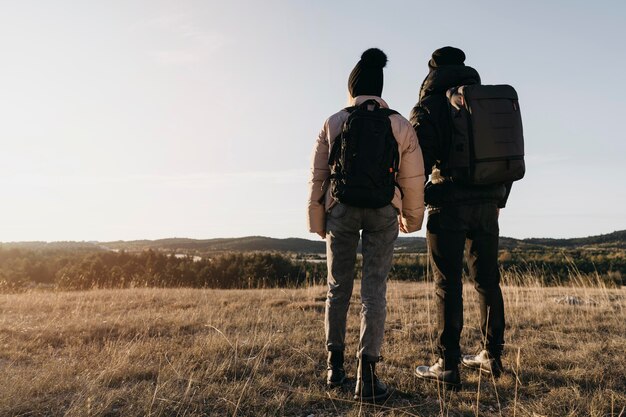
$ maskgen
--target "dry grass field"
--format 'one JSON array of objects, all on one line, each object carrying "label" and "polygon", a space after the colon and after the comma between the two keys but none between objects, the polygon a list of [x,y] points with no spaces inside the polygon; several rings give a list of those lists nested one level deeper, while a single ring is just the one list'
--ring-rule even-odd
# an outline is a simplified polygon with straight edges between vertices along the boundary
[{"label": "dry grass field", "polygon": [[[397,390],[387,403],[375,406],[352,402],[350,389],[327,391],[322,383],[325,373],[323,331],[324,288],[253,290],[140,289],[75,292],[38,292],[0,295],[0,416],[128,416],[273,415],[324,416],[336,415],[429,416],[626,416],[626,290],[582,287],[545,288],[524,286],[504,287],[508,329],[504,362],[508,372],[496,381],[468,370],[462,373],[464,388],[458,393],[440,392],[436,386],[419,381],[412,375],[415,364],[433,360],[431,337],[433,321],[432,286],[425,284],[391,282],[388,294],[389,310],[380,376]],[[465,327],[461,341],[466,352],[477,352],[481,347],[476,296],[470,284],[465,287]],[[348,355],[353,358],[357,342],[359,302],[357,285],[350,313]],[[351,359],[347,364],[347,372],[354,377],[355,364]],[[574,296],[566,303],[556,303],[557,297]]]}]

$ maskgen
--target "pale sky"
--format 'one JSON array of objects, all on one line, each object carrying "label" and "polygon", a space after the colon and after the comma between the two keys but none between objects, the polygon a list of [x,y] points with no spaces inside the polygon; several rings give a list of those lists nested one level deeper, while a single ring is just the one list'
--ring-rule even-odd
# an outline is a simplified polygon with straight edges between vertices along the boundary
[{"label": "pale sky", "polygon": [[468,57],[466,63],[479,71],[485,84],[509,83],[518,90],[525,130],[527,176],[515,184],[506,209],[501,212],[501,235],[515,237],[574,237],[606,233],[626,228],[626,144],[625,137],[626,3],[619,1],[318,1],[66,1],[0,0],[0,241],[156,239],[170,237],[210,238],[255,235],[316,238],[306,228],[307,181],[312,147],[325,118],[346,105],[348,75],[365,48],[379,47],[389,55],[382,98],[407,118],[416,101],[432,50],[447,44],[462,48]]}]

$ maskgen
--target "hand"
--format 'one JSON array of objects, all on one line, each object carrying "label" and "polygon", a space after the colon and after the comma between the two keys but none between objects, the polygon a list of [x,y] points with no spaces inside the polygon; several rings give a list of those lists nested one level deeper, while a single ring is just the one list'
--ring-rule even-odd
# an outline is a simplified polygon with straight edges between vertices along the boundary
[{"label": "hand", "polygon": [[458,110],[465,106],[464,97],[460,89],[454,88],[452,88],[448,90],[447,89],[446,96],[452,105],[452,106]]},{"label": "hand", "polygon": [[402,220],[403,220],[401,215],[399,215],[398,218],[399,230],[403,233],[409,233],[408,230],[404,224]]},{"label": "hand", "polygon": [[325,240],[326,238],[326,231],[324,230],[325,231],[317,232],[317,233],[321,238]]}]

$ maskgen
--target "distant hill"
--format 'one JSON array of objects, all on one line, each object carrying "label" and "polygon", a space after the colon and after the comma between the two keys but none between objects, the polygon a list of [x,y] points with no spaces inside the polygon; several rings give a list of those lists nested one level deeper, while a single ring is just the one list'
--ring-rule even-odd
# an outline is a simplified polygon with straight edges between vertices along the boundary
[{"label": "distant hill", "polygon": [[[201,252],[240,251],[277,251],[307,253],[325,253],[325,245],[324,241],[295,238],[281,239],[257,236],[238,238],[226,238],[199,240],[183,238],[164,239],[151,241],[147,240],[123,242],[125,241],[99,243],[104,247],[120,250],[137,250],[156,249],[175,251],[186,251],[193,250]],[[500,237],[500,249],[539,249],[547,247],[558,248],[595,247],[626,248],[626,229],[608,234],[582,238],[560,239],[537,238],[519,239],[504,237]],[[426,239],[422,237],[401,237],[397,239],[395,246],[397,252],[426,252]]]},{"label": "distant hill", "polygon": [[534,244],[553,247],[564,247],[569,248],[576,247],[595,246],[626,249],[626,230],[622,230],[611,233],[581,238],[562,239],[540,238],[530,238],[522,241],[529,244]]},{"label": "distant hill", "polygon": [[[543,238],[536,238],[518,239],[507,237],[500,237],[500,249],[523,249],[530,250],[534,249],[557,248],[569,249],[580,248],[596,248],[619,249],[626,249],[626,230],[622,230],[606,234],[580,238],[559,239]],[[407,252],[420,252],[426,250],[425,238],[405,238],[399,237],[396,243],[396,250]]]},{"label": "distant hill", "polygon": [[[0,243],[0,248],[17,248],[35,250],[123,250],[127,251],[160,250],[185,253],[189,252],[208,253],[238,251],[244,252],[257,251],[273,251],[318,254],[325,253],[325,243],[321,240],[312,240],[297,238],[280,239],[260,236],[249,236],[251,237],[233,238],[201,239],[173,238],[154,240],[119,241],[107,242],[22,242]],[[566,249],[591,248],[626,249],[626,230],[606,234],[581,238],[561,239],[539,238],[519,239],[504,237],[500,237],[500,248],[510,250],[514,249],[537,250],[549,248],[562,248]],[[421,237],[398,237],[395,246],[397,252],[405,253],[426,252],[426,239]]]},{"label": "distant hill", "polygon": [[250,236],[252,237],[232,238],[223,238],[200,240],[184,238],[175,238],[155,240],[126,241],[106,242],[100,244],[104,247],[116,250],[139,250],[156,249],[175,251],[185,251],[194,250],[199,252],[252,251],[274,251],[308,253],[323,253],[325,250],[325,243],[321,240],[315,241],[298,238],[291,238],[281,239],[258,236]]}]

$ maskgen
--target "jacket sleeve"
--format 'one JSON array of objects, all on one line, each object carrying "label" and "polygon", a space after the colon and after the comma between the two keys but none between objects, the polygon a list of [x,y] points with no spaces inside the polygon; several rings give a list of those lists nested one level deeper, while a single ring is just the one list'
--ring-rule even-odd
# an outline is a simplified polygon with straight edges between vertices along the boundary
[{"label": "jacket sleeve", "polygon": [[400,146],[400,162],[397,180],[404,194],[402,201],[402,213],[401,220],[410,233],[421,229],[424,216],[424,166],[422,153],[414,130],[409,122],[402,118],[402,123],[399,136],[402,138],[399,142]]},{"label": "jacket sleeve", "polygon": [[506,188],[506,193],[504,197],[498,202],[498,208],[505,208],[506,204],[512,188],[512,182],[510,182],[505,184]]},{"label": "jacket sleeve", "polygon": [[330,174],[330,170],[328,165],[329,147],[327,138],[328,126],[328,119],[319,134],[314,146],[311,162],[311,171],[309,183],[308,214],[308,227],[310,232],[316,233],[325,231],[325,192],[328,185],[328,178]]},{"label": "jacket sleeve", "polygon": [[418,140],[424,160],[425,176],[426,181],[432,170],[432,168],[438,160],[439,151],[438,142],[438,133],[428,111],[423,107],[418,104],[411,110],[410,122],[417,135]]}]

